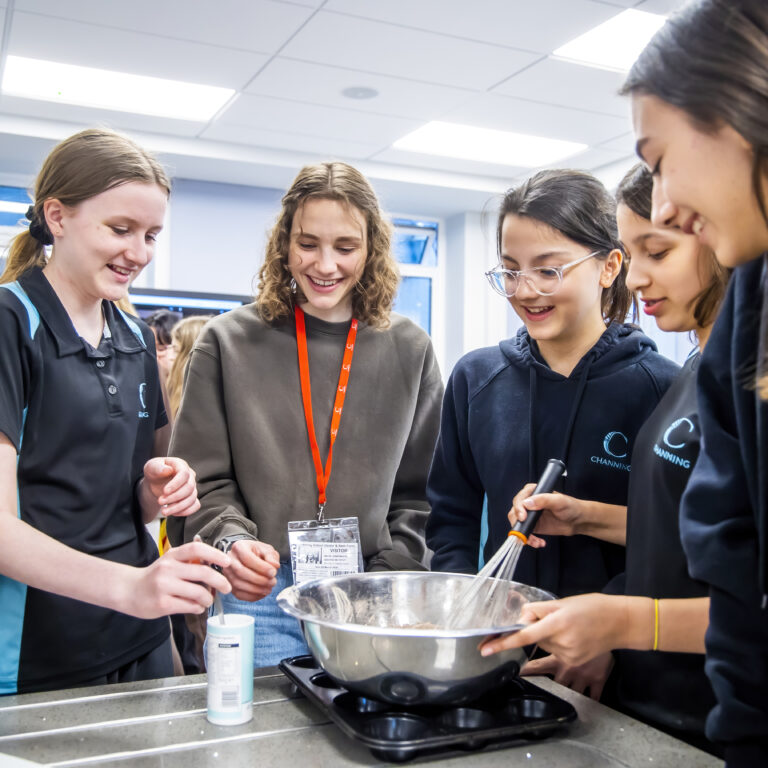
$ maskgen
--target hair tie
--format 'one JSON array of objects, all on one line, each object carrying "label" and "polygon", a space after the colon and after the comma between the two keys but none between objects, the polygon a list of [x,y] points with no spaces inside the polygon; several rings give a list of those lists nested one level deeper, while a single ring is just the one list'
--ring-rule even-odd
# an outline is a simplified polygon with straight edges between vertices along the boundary
[{"label": "hair tie", "polygon": [[29,234],[43,246],[47,246],[52,245],[54,241],[52,236],[46,225],[40,222],[36,213],[33,205],[30,205],[25,215],[29,222]]}]

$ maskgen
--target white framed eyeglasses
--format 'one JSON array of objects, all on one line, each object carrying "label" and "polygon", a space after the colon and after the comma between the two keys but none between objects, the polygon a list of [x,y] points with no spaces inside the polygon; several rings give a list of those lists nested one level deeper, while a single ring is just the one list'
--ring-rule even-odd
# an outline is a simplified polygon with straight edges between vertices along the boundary
[{"label": "white framed eyeglasses", "polygon": [[525,279],[530,287],[539,295],[548,296],[555,294],[560,288],[566,271],[601,253],[596,251],[575,260],[564,265],[535,267],[523,270],[511,270],[505,268],[500,264],[484,273],[494,291],[505,297],[510,298],[516,294],[521,280]]}]

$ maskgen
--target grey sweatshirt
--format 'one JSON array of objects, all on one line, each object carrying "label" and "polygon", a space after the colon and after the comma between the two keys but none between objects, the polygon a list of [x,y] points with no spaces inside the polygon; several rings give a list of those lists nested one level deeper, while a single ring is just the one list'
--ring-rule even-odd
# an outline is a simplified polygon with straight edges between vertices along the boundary
[{"label": "grey sweatshirt", "polygon": [[[171,442],[170,455],[182,456],[196,472],[201,509],[188,518],[168,518],[168,533],[172,545],[190,541],[196,533],[213,546],[224,536],[246,532],[278,549],[282,561],[289,561],[287,522],[315,518],[317,511],[318,491],[301,398],[294,319],[272,326],[261,320],[254,305],[247,305],[209,321],[191,355],[182,402]],[[327,490],[326,517],[358,516],[366,570],[428,568],[429,554],[423,536],[429,509],[424,488],[438,432],[443,385],[429,337],[407,318],[393,314],[390,328],[382,330],[359,325],[344,408],[334,448],[333,467]],[[306,315],[306,326],[315,428],[323,466],[328,452],[331,415],[349,323],[328,323]]]}]

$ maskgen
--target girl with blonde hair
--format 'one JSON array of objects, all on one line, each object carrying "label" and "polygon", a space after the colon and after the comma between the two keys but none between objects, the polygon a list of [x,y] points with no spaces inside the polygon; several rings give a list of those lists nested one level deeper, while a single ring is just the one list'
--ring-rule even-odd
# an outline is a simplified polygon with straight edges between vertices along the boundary
[{"label": "girl with blonde hair", "polygon": [[67,139],[53,149],[37,178],[33,203],[28,210],[29,228],[14,239],[0,283],[0,608],[4,617],[0,637],[0,693],[28,692],[81,685],[154,678],[172,674],[168,614],[202,611],[212,602],[208,587],[230,591],[225,579],[199,560],[226,566],[229,560],[216,550],[196,542],[161,559],[143,524],[159,516],[187,516],[198,508],[194,474],[183,459],[166,456],[168,432],[151,332],[144,323],[117,308],[129,285],[152,258],[155,241],[161,229],[170,187],[166,174],[154,158],[131,140],[107,130],[86,130]]}]

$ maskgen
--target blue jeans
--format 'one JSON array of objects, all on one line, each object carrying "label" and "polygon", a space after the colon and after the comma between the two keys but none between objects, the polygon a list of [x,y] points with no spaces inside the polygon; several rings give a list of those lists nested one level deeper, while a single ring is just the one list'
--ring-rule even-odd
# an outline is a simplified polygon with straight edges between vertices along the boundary
[{"label": "blue jeans", "polygon": [[255,620],[254,653],[254,669],[274,665],[286,658],[309,653],[298,621],[284,612],[277,606],[276,597],[283,589],[294,584],[290,563],[282,563],[276,577],[277,582],[269,596],[254,602],[241,601],[230,594],[221,594],[224,612],[251,615]]}]

